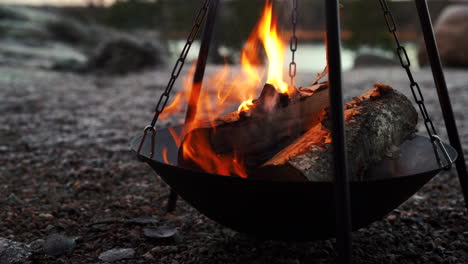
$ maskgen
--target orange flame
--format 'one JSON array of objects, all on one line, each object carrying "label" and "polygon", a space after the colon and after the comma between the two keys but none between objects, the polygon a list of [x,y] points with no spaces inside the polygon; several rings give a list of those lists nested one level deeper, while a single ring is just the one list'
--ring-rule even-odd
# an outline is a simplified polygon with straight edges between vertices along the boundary
[{"label": "orange flame", "polygon": [[238,112],[246,111],[252,107],[254,105],[252,100],[250,99],[248,100],[247,100],[241,103],[241,104],[238,108]]},{"label": "orange flame", "polygon": [[[265,76],[268,83],[273,85],[279,93],[288,93],[292,91],[283,78],[283,64],[284,44],[278,33],[277,20],[273,13],[273,7],[270,1],[266,0],[265,6],[258,24],[254,28],[241,52],[240,61],[241,66],[240,70],[232,69],[227,65],[213,75],[207,72],[199,98],[198,102],[188,102],[192,86],[201,84],[192,84],[195,62],[183,82],[184,90],[175,97],[171,104],[167,106],[161,118],[165,118],[177,111],[181,111],[181,105],[196,104],[196,112],[181,135],[177,135],[174,130],[170,131],[177,145],[182,149],[181,153],[184,161],[189,161],[193,167],[209,172],[227,176],[232,175],[247,177],[245,168],[236,153],[228,155],[220,155],[214,152],[209,141],[209,137],[198,127],[208,127],[215,128],[217,118],[238,104],[238,111],[245,111],[253,106],[253,100],[261,89]],[[268,73],[260,67],[261,62],[258,50],[263,47],[268,59]]]},{"label": "orange flame", "polygon": [[164,111],[160,114],[159,119],[164,120],[166,120],[169,116],[182,110],[182,106],[181,102],[182,98],[182,94],[181,93],[177,93],[174,98],[170,104],[164,108]]},{"label": "orange flame", "polygon": [[166,147],[165,146],[162,150],[163,161],[167,164],[171,164],[168,160],[167,156],[168,148]]},{"label": "orange flame", "polygon": [[267,1],[265,7],[262,17],[258,26],[257,33],[260,40],[261,40],[269,61],[267,83],[272,85],[281,93],[288,93],[288,84],[283,81],[283,77],[284,47],[282,40],[278,34],[277,25],[277,19],[273,15],[272,11],[273,7],[271,2]]}]

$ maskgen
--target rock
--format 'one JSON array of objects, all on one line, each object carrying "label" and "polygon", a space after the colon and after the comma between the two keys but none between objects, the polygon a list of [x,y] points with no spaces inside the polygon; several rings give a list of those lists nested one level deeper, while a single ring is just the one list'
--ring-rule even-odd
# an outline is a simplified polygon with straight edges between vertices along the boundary
[{"label": "rock", "polygon": [[73,251],[76,245],[76,241],[77,237],[68,237],[62,234],[51,234],[46,240],[44,246],[44,250],[47,255],[53,256],[57,257]]},{"label": "rock", "polygon": [[55,40],[66,43],[75,44],[73,45],[81,44],[96,45],[98,42],[100,37],[93,34],[97,29],[90,25],[85,25],[73,19],[68,18],[64,20],[62,16],[60,19],[47,23],[46,26],[47,31],[53,36]]},{"label": "rock", "polygon": [[24,263],[32,254],[32,250],[27,244],[10,240],[4,238],[0,238],[0,264],[5,264]]},{"label": "rock", "polygon": [[376,52],[364,51],[362,51],[357,53],[355,58],[354,61],[354,68],[371,67],[380,67],[397,66],[401,65],[398,59],[387,56],[384,55]]},{"label": "rock", "polygon": [[121,38],[119,39],[111,40],[104,43],[100,46],[95,54],[89,58],[88,62],[84,70],[86,72],[95,71],[93,72],[112,74],[123,74],[138,71],[148,67],[159,66],[163,64],[162,54],[161,51],[152,44],[148,42],[138,42],[138,41],[125,38]]},{"label": "rock", "polygon": [[[434,30],[442,63],[446,66],[453,67],[468,67],[468,20],[466,19],[468,16],[468,5],[452,5],[447,7],[442,11],[435,24]],[[427,53],[423,41],[421,41],[418,48],[418,60],[420,65],[427,65],[428,63]]]},{"label": "rock", "polygon": [[142,254],[143,258],[144,258],[148,260],[154,260],[154,256],[150,253],[152,252],[146,252],[143,256]]},{"label": "rock", "polygon": [[38,215],[40,216],[38,217],[43,218],[47,220],[53,220],[54,218],[54,216],[52,214],[48,213],[42,213]]},{"label": "rock", "polygon": [[[2,35],[0,49],[0,64],[17,65],[43,68],[55,70],[79,72],[88,67],[92,70],[99,70],[105,73],[124,73],[139,70],[145,67],[161,64],[162,44],[151,39],[151,44],[134,40],[133,35],[114,29],[91,23],[83,22],[61,13],[58,9],[44,9],[36,7],[22,7],[0,6],[0,31]],[[96,56],[86,59],[102,44],[103,48],[99,49]],[[137,36],[141,38],[147,37],[143,33]],[[87,60],[91,64],[86,64]]]},{"label": "rock", "polygon": [[152,239],[154,239],[171,242],[175,243],[179,243],[182,241],[182,237],[177,231],[177,229],[169,227],[161,226],[163,227],[153,228],[143,228],[143,232],[145,237]]},{"label": "rock", "polygon": [[85,62],[86,58],[84,54],[84,50],[80,47],[75,47],[70,45],[71,41],[67,41],[63,34],[59,31],[55,25],[59,25],[63,32],[69,32],[69,34],[75,34],[76,38],[80,40],[80,45],[97,45],[99,39],[95,36],[106,36],[106,34],[98,34],[89,28],[92,26],[86,26],[71,18],[62,15],[58,12],[37,8],[18,6],[0,6],[0,31],[2,35],[0,50],[1,63],[12,65],[16,64],[37,67],[44,67],[49,68],[57,62],[64,60],[75,60]]},{"label": "rock", "polygon": [[19,6],[0,6],[0,7],[0,30],[4,39],[15,39],[22,42],[37,45],[44,45],[44,43],[59,42],[69,44],[94,46],[106,39],[124,35],[124,34],[118,31],[91,23],[84,23],[56,10]]},{"label": "rock", "polygon": [[100,254],[98,258],[103,261],[108,262],[112,262],[120,260],[133,258],[134,254],[135,254],[135,250],[131,248],[115,248],[104,252]]},{"label": "rock", "polygon": [[73,71],[73,72],[77,71],[81,71],[83,68],[83,62],[77,59],[73,58],[65,58],[61,60],[59,60],[51,65],[50,68],[51,70],[60,71]]},{"label": "rock", "polygon": [[38,239],[33,241],[29,244],[29,248],[30,247],[32,251],[38,252],[43,250],[45,244],[45,240],[43,239]]}]

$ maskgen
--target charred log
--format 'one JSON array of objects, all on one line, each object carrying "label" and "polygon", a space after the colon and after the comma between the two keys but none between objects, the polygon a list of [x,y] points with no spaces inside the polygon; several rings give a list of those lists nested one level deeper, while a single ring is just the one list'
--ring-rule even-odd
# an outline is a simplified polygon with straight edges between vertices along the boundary
[{"label": "charred log", "polygon": [[[298,90],[291,95],[278,93],[272,85],[266,84],[258,99],[254,100],[250,110],[230,113],[216,120],[214,127],[201,127],[190,131],[191,138],[205,139],[210,144],[215,153],[221,156],[230,156],[234,153],[246,167],[248,171],[261,165],[270,159],[277,153],[303,134],[312,127],[320,122],[320,117],[323,110],[329,103],[328,86],[323,83],[307,88]],[[189,142],[184,140],[181,146],[186,147]]]},{"label": "charred log", "polygon": [[[352,180],[362,180],[365,172],[369,166],[382,159],[385,154],[413,135],[416,130],[417,118],[417,112],[411,103],[406,97],[385,84],[377,84],[375,89],[370,91],[346,104],[345,120],[346,141],[350,176]],[[261,166],[251,177],[257,178],[286,180],[291,181],[333,181],[333,164],[332,145],[328,137],[323,135],[324,131],[329,134],[331,124],[327,117],[310,129],[303,135],[290,144]],[[321,136],[325,140],[316,140]]]}]

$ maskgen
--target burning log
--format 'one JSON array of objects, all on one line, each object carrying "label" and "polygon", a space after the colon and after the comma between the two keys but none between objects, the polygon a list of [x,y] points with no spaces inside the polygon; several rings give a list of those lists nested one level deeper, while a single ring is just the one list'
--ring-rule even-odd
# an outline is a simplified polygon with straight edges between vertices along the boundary
[{"label": "burning log", "polygon": [[277,153],[302,135],[308,130],[320,122],[320,117],[323,109],[329,105],[328,87],[326,83],[320,83],[308,88],[298,90],[291,94],[278,93],[272,85],[266,83],[259,98],[253,101],[249,108],[230,113],[215,120],[215,124],[208,127],[203,127],[192,130],[184,139],[191,138],[192,143],[185,139],[182,144],[183,148],[191,147],[190,144],[198,144],[205,139],[217,155],[221,156],[226,155],[237,157],[241,160],[247,171],[258,167],[270,159]]},{"label": "burning log", "polygon": [[[364,171],[372,164],[382,159],[385,154],[413,135],[416,130],[417,118],[417,113],[410,101],[404,96],[385,84],[376,84],[376,89],[369,91],[346,105],[345,116],[346,122],[345,126],[349,168],[349,174],[352,180],[362,180]],[[260,178],[305,181],[333,181],[333,156],[331,150],[332,146],[328,136],[323,137],[323,131],[329,134],[331,123],[326,117],[322,121],[286,147],[261,166],[251,177]],[[317,141],[321,136],[325,139]]]}]

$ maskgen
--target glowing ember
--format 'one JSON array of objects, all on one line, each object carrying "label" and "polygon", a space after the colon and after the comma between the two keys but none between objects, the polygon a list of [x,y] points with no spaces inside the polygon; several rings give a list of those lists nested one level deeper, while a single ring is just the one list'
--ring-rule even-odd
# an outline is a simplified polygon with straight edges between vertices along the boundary
[{"label": "glowing ember", "polygon": [[241,103],[241,104],[238,108],[238,112],[245,111],[249,110],[251,106],[253,106],[254,105],[252,101],[252,100],[248,99],[250,100],[247,100]]}]

